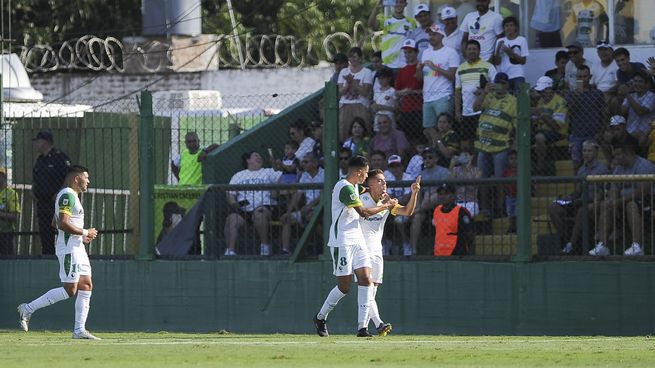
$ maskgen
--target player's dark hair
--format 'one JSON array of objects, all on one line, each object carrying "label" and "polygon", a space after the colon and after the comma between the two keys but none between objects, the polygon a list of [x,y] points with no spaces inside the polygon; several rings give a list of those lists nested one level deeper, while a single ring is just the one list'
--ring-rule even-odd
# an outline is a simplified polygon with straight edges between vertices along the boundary
[{"label": "player's dark hair", "polygon": [[75,176],[89,171],[86,167],[79,165],[72,165],[68,167],[67,172],[67,176]]},{"label": "player's dark hair", "polygon": [[350,168],[357,169],[365,168],[363,167],[369,166],[369,161],[366,157],[358,155],[350,159],[348,167]]},{"label": "player's dark hair", "polygon": [[372,169],[374,170],[370,170],[368,173],[367,181],[371,179],[373,176],[381,174],[385,174],[384,173],[382,170],[378,169]]}]

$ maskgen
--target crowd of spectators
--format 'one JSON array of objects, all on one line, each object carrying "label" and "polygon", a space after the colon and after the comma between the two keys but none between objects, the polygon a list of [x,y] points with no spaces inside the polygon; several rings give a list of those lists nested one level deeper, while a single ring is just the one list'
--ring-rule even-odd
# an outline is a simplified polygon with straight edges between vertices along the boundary
[{"label": "crowd of spectators", "polygon": [[[379,4],[372,11],[368,24],[374,29],[382,29],[381,50],[367,64],[362,48],[356,47],[334,57],[335,73],[331,79],[337,83],[339,96],[339,175],[344,176],[350,157],[362,154],[370,159],[372,169],[386,170],[387,180],[413,180],[420,174],[424,181],[434,180],[515,177],[517,173],[516,129],[517,123],[517,92],[530,66],[528,44],[515,17],[504,17],[490,9],[490,0],[476,0],[474,11],[461,15],[451,6],[442,7],[435,18],[426,4],[420,4],[405,17],[406,0],[398,0],[389,17],[381,16]],[[655,84],[655,59],[651,58],[645,64],[630,62],[630,51],[600,40],[596,46],[600,63],[594,63],[584,57],[583,43],[576,42],[555,53],[554,69],[545,71],[530,90],[533,174],[541,176],[555,175],[555,161],[568,160],[577,175],[613,173],[654,173],[655,146]],[[290,141],[285,148],[286,157],[274,167],[297,181],[314,183],[323,178],[320,168],[321,154],[314,149],[323,138],[313,133],[304,121],[289,124]],[[516,232],[516,187],[512,185],[481,186],[465,185],[455,188],[455,201],[473,216],[509,217],[507,233]],[[579,252],[581,188],[548,209],[561,240],[564,253]],[[428,186],[424,186],[415,213],[407,222],[398,222],[403,255],[415,255],[422,227],[440,202],[438,193]],[[317,196],[305,191],[294,194],[282,218],[284,229],[283,254],[290,251],[289,227],[306,223]],[[624,198],[622,204],[632,203],[637,199],[625,196],[625,190],[613,186],[609,193],[588,198],[590,210],[605,213],[618,203],[611,196]],[[233,254],[233,233],[227,228],[242,225],[245,215],[241,214],[231,214],[225,231],[230,237],[225,255]],[[626,255],[643,254],[638,226],[629,221],[633,244]],[[597,234],[598,245],[590,255],[606,255],[608,226],[604,224]],[[260,231],[262,255],[267,255],[268,239]],[[251,202],[242,213],[255,219],[256,209]],[[631,221],[635,221],[639,208],[627,206]],[[407,194],[402,188],[390,188],[399,199]],[[262,169],[246,160],[245,172]],[[274,181],[276,175],[266,172],[261,182]],[[567,215],[576,219],[574,226],[563,220]],[[266,210],[258,216],[270,219],[270,211]],[[241,196],[229,202],[233,205],[247,197]]]}]

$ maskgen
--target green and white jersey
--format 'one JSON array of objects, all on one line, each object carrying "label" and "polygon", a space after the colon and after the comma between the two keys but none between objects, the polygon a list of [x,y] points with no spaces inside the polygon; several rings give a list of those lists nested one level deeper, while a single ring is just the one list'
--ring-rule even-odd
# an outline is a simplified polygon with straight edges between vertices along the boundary
[{"label": "green and white jersey", "polygon": [[80,228],[84,228],[84,211],[82,205],[76,192],[69,187],[66,187],[59,191],[56,197],[54,218],[58,231],[56,239],[56,255],[61,255],[73,253],[73,248],[78,247],[84,247],[82,236],[66,233],[61,229],[58,228],[59,219],[62,213],[70,216],[72,226],[73,225]]},{"label": "green and white jersey", "polygon": [[[369,250],[373,254],[382,254],[382,240],[385,223],[388,217],[391,212],[388,210],[384,210],[376,214],[367,218],[360,217],[360,225],[362,229],[362,232]],[[371,208],[380,205],[379,201],[374,200],[371,194],[368,192],[361,195],[360,198],[364,208]]]},{"label": "green and white jersey", "polygon": [[383,34],[380,46],[382,54],[383,64],[388,67],[397,69],[405,66],[406,64],[404,54],[401,48],[403,42],[410,32],[417,28],[417,24],[415,19],[406,17],[399,19],[392,16],[384,18]]},{"label": "green and white jersey", "polygon": [[359,195],[360,191],[360,187],[351,183],[344,178],[336,183],[332,193],[331,210],[332,220],[329,237],[328,246],[335,247],[340,247],[348,245],[364,245],[365,241],[359,222],[360,217],[354,208],[362,205]]}]

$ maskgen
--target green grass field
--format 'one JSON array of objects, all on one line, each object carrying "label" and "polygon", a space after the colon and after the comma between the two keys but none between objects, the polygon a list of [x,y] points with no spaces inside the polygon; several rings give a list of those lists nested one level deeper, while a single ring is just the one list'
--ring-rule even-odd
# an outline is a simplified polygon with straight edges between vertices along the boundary
[{"label": "green grass field", "polygon": [[72,340],[69,332],[32,331],[28,333],[16,331],[0,331],[0,367],[49,367],[173,367],[186,366],[311,367],[315,366],[338,367],[379,367],[446,366],[469,367],[479,366],[502,367],[568,367],[578,366],[601,367],[655,367],[655,341],[648,337],[524,337],[415,336],[393,335],[364,339],[343,335],[326,338],[310,335],[268,335],[149,333],[96,333],[103,341],[90,341]]}]

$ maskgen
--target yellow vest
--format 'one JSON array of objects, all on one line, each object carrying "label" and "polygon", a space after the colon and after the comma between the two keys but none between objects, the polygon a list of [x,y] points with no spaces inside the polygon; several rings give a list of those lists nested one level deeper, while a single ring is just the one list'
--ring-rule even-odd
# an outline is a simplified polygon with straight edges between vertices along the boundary
[{"label": "yellow vest", "polygon": [[180,154],[179,173],[179,185],[202,185],[202,171],[201,162],[198,161],[198,158],[202,150],[198,150],[195,154],[191,154],[187,148]]}]

